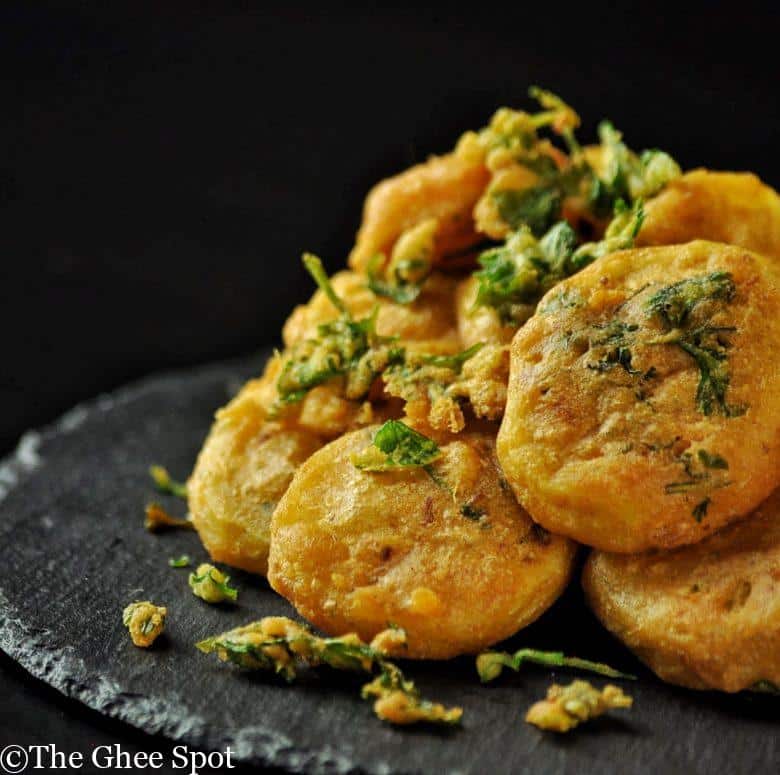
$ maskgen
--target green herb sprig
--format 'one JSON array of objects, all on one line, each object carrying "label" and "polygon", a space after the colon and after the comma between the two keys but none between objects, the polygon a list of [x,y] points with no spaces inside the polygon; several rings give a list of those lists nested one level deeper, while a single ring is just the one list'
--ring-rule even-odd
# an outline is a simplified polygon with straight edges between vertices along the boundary
[{"label": "green herb sprig", "polygon": [[549,651],[542,651],[534,649],[524,648],[513,653],[489,651],[481,654],[477,657],[476,666],[480,679],[484,683],[498,678],[505,667],[518,672],[524,664],[532,664],[555,668],[566,668],[593,673],[613,678],[619,678],[635,680],[636,676],[619,671],[606,664],[573,657],[566,657],[563,652]]},{"label": "green herb sprig", "polygon": [[651,343],[676,345],[693,359],[699,370],[699,381],[696,393],[696,404],[699,411],[706,416],[717,412],[727,417],[737,417],[745,413],[747,407],[728,403],[726,396],[730,381],[730,373],[728,363],[729,335],[735,332],[735,327],[713,326],[708,323],[694,324],[693,316],[698,307],[706,305],[710,307],[717,302],[728,304],[734,299],[736,290],[731,273],[718,272],[683,280],[659,290],[648,299],[646,306],[648,314],[658,318],[667,333]]},{"label": "green herb sprig", "polygon": [[314,668],[325,665],[337,670],[377,674],[375,679],[363,686],[361,694],[363,698],[375,698],[374,710],[378,717],[392,723],[412,723],[423,722],[450,725],[459,723],[463,711],[459,708],[449,708],[423,699],[412,681],[408,680],[397,665],[387,659],[388,644],[393,650],[403,650],[407,639],[403,630],[394,627],[377,635],[370,645],[354,634],[333,638],[320,638],[307,627],[282,617],[267,617],[250,624],[199,642],[196,647],[204,653],[217,655],[220,660],[233,663],[244,669],[272,671],[291,683],[304,667]]},{"label": "green herb sprig", "polygon": [[402,469],[425,468],[440,457],[441,451],[436,442],[398,420],[387,420],[375,433],[370,448],[352,456],[351,461],[356,467],[366,471],[379,472]]},{"label": "green herb sprig", "polygon": [[523,226],[509,236],[502,247],[494,248],[481,254],[477,260],[482,268],[473,275],[479,280],[475,305],[493,307],[504,324],[521,324],[533,313],[535,305],[548,289],[601,256],[614,251],[631,247],[644,219],[644,212],[641,200],[629,209],[621,201],[602,241],[578,246],[578,238],[573,228],[565,220],[555,224],[538,240],[527,226]]},{"label": "green herb sprig", "polygon": [[163,494],[171,495],[185,499],[188,497],[186,484],[173,479],[165,467],[158,465],[152,465],[149,469],[149,473],[158,491]]},{"label": "green herb sprig", "polygon": [[318,257],[306,253],[303,258],[304,265],[318,286],[340,313],[337,319],[318,326],[317,335],[298,344],[285,360],[277,384],[280,405],[298,403],[313,388],[337,377],[346,377],[345,394],[347,398],[360,399],[368,392],[375,377],[388,365],[403,357],[403,350],[392,346],[394,338],[377,336],[376,329],[378,307],[366,318],[355,320],[342,300],[335,291]]}]

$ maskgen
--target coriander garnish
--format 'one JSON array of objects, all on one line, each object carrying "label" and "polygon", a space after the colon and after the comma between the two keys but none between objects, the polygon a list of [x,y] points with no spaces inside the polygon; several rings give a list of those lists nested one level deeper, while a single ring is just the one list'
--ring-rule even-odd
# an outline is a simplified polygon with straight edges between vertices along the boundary
[{"label": "coriander garnish", "polygon": [[303,263],[319,287],[340,313],[338,319],[318,325],[317,335],[296,345],[285,360],[277,384],[280,405],[299,402],[313,388],[337,377],[345,378],[344,392],[347,398],[358,400],[368,392],[375,377],[389,365],[403,356],[403,350],[391,346],[393,339],[376,335],[377,306],[369,317],[355,321],[343,301],[334,290],[319,258],[310,254],[304,254]]},{"label": "coriander garnish", "polygon": [[644,215],[641,202],[637,202],[633,208],[628,208],[621,200],[616,207],[615,216],[607,228],[604,239],[599,242],[577,246],[577,234],[566,221],[557,222],[538,240],[527,226],[522,226],[508,237],[504,245],[482,253],[478,260],[482,268],[474,274],[479,283],[475,305],[494,307],[504,324],[522,324],[533,312],[534,307],[544,293],[557,283],[603,255],[617,250],[631,247],[643,221]]},{"label": "coriander garnish", "polygon": [[169,566],[173,568],[183,568],[191,566],[191,558],[185,554],[178,557],[171,557],[168,562]]},{"label": "coriander garnish", "polygon": [[163,631],[167,615],[167,608],[153,604],[149,601],[137,601],[128,605],[123,612],[123,624],[128,628],[133,644],[141,648],[148,648]]},{"label": "coriander garnish", "polygon": [[440,457],[441,452],[437,443],[398,420],[388,420],[375,433],[371,445],[362,452],[351,455],[351,463],[364,471],[379,472],[401,469],[424,468]]},{"label": "coriander garnish", "polygon": [[186,484],[173,479],[165,467],[158,465],[152,465],[149,469],[149,473],[158,491],[163,494],[167,494],[186,499],[187,497],[187,489]]},{"label": "coriander garnish", "polygon": [[225,574],[209,563],[202,563],[189,577],[188,582],[193,594],[208,603],[215,604],[227,601],[235,602],[238,595],[238,590],[229,586],[230,577]]},{"label": "coriander garnish", "polygon": [[647,302],[647,312],[660,320],[667,333],[652,344],[674,344],[685,352],[695,361],[700,373],[696,394],[696,406],[706,416],[718,411],[728,418],[743,415],[747,407],[727,404],[726,395],[730,380],[727,352],[730,346],[728,336],[736,331],[733,327],[713,326],[705,322],[698,325],[692,324],[693,313],[699,306],[706,305],[704,318],[710,319],[713,312],[706,316],[708,309],[719,303],[715,308],[731,302],[735,296],[736,290],[731,274],[726,272],[717,272],[683,280],[663,288],[652,295]]},{"label": "coriander garnish", "polygon": [[[477,143],[485,149],[487,166],[491,169],[503,167],[510,163],[526,168],[537,176],[534,185],[517,189],[499,188],[488,192],[501,220],[512,230],[524,228],[535,237],[541,236],[561,218],[566,200],[576,201],[576,209],[592,222],[598,222],[613,213],[620,200],[631,206],[639,200],[655,196],[668,183],[681,174],[680,166],[666,153],[656,150],[647,150],[638,154],[629,149],[623,141],[621,133],[608,121],[603,121],[598,128],[600,147],[595,156],[599,161],[594,167],[574,134],[581,121],[575,111],[554,94],[534,87],[529,94],[546,109],[535,114],[501,109],[494,116],[489,126],[476,135]],[[569,155],[568,164],[559,164],[548,140],[540,137],[539,131],[548,127],[563,140]]]},{"label": "coriander garnish", "polygon": [[418,297],[426,280],[431,272],[435,236],[439,222],[435,219],[426,219],[403,233],[397,241],[388,264],[380,275],[386,257],[382,254],[377,254],[371,260],[367,268],[368,286],[376,295],[386,297],[400,304],[409,304]]},{"label": "coriander garnish", "polygon": [[549,667],[560,667],[589,672],[609,677],[635,680],[636,676],[621,672],[605,664],[574,657],[567,657],[562,652],[546,651],[526,648],[518,650],[514,653],[489,651],[481,654],[477,657],[476,663],[477,671],[482,682],[492,681],[500,675],[505,666],[517,672],[526,663],[534,664]]},{"label": "coriander garnish", "polygon": [[374,710],[378,717],[391,723],[404,724],[423,722],[442,724],[458,724],[462,715],[462,708],[449,708],[423,699],[412,681],[406,679],[401,670],[387,659],[389,647],[392,653],[403,650],[406,634],[396,627],[378,634],[370,644],[365,643],[355,633],[336,638],[320,638],[307,627],[283,617],[268,617],[199,642],[197,648],[207,654],[215,653],[220,660],[233,663],[245,669],[272,671],[282,676],[289,682],[293,681],[303,666],[314,667],[326,665],[337,670],[371,673],[377,672],[377,677],[363,687],[361,694],[364,698],[375,698]]}]

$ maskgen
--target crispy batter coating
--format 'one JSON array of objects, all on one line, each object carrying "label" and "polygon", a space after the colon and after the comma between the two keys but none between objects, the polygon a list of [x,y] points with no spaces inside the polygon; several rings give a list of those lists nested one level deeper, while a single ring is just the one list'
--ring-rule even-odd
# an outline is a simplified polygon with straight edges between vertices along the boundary
[{"label": "crispy batter coating", "polygon": [[633,552],[693,543],[753,510],[776,486],[780,463],[780,283],[775,262],[737,247],[699,241],[685,245],[631,250],[608,255],[550,291],[512,342],[508,404],[497,442],[499,460],[522,505],[545,528],[606,551]]},{"label": "crispy batter coating", "polygon": [[158,606],[149,601],[135,601],[127,606],[123,611],[123,623],[128,629],[133,644],[140,648],[149,648],[164,630],[167,614],[167,608],[163,606]]},{"label": "crispy batter coating", "polygon": [[[407,347],[430,353],[452,353],[461,349],[452,298],[457,280],[436,272],[428,278],[419,297],[410,304],[399,304],[387,298],[376,296],[367,286],[367,276],[349,271],[342,271],[332,277],[331,282],[336,293],[342,298],[353,317],[357,319],[368,317],[375,306],[379,307],[377,322],[377,334],[381,336],[398,336]],[[318,325],[337,318],[338,312],[322,291],[318,290],[307,304],[297,306],[284,325],[283,340],[287,348],[316,334]]]},{"label": "crispy batter coating", "polygon": [[583,582],[589,603],[603,624],[665,681],[697,689],[717,689],[733,693],[765,681],[780,687],[780,488],[745,521],[721,531],[702,543],[668,552],[624,556],[593,551],[584,569]]},{"label": "crispy batter coating", "polygon": [[349,459],[372,444],[371,428],[349,433],[318,451],[300,468],[273,516],[269,579],[274,589],[291,601],[302,615],[332,635],[354,630],[367,641],[391,623],[406,630],[409,656],[413,658],[447,658],[477,651],[508,636],[537,618],[560,595],[569,577],[575,550],[573,543],[538,530],[503,483],[494,455],[493,434],[468,432],[441,445],[441,457],[426,470],[418,468],[371,473],[358,469]]},{"label": "crispy batter coating", "polygon": [[694,239],[704,239],[737,245],[780,259],[780,195],[751,173],[715,172],[704,169],[696,169],[671,182],[659,195],[645,204],[646,219],[637,239],[637,245],[659,245],[685,243]]},{"label": "crispy batter coating", "polygon": [[565,733],[585,722],[602,715],[612,708],[630,708],[634,700],[615,685],[607,685],[600,691],[584,680],[576,680],[565,687],[554,683],[548,690],[546,698],[535,703],[528,711],[525,718],[527,722],[545,730]]},{"label": "crispy batter coating", "polygon": [[[479,284],[479,279],[472,275],[459,282],[456,289],[455,304],[458,332],[465,348],[478,343],[509,344],[518,328],[515,324],[503,324],[497,312],[493,307],[485,306],[475,306]],[[534,305],[528,305],[528,317],[534,313]]]},{"label": "crispy batter coating", "polygon": [[267,422],[265,405],[268,379],[265,377],[248,383],[230,404],[218,412],[213,427],[200,453],[193,473],[188,482],[189,506],[193,522],[206,549],[214,560],[261,574],[266,572],[271,514],[298,466],[324,443],[321,436],[302,429],[281,427],[277,424]]},{"label": "crispy batter coating", "polygon": [[451,152],[442,156],[436,156],[378,184],[369,193],[365,202],[362,221],[354,247],[349,257],[349,266],[363,273],[374,256],[379,253],[389,255],[394,243],[403,232],[425,219],[436,218],[439,222],[433,259],[436,264],[452,264],[451,258],[479,242],[481,238],[476,232],[471,212],[491,177],[481,157]]}]

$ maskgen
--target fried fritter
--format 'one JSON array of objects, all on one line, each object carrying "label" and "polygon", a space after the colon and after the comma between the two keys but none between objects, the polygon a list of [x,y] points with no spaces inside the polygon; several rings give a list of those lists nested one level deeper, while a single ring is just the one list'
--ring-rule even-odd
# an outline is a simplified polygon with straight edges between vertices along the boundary
[{"label": "fried fritter", "polygon": [[[367,286],[366,276],[350,271],[341,271],[331,278],[332,287],[355,318],[368,317],[376,305],[379,309],[376,325],[378,336],[396,336],[409,348],[431,353],[456,353],[460,348],[453,302],[456,279],[435,272],[425,282],[420,296],[409,304],[400,304],[374,294]],[[319,325],[332,320],[338,315],[338,311],[322,291],[318,290],[307,304],[296,307],[285,324],[283,331],[283,341],[288,348],[315,335]]]},{"label": "fried fritter", "polygon": [[271,515],[298,466],[325,443],[322,437],[305,430],[281,427],[267,421],[263,398],[267,380],[262,379],[249,382],[232,402],[218,412],[214,425],[199,455],[194,471],[188,482],[188,499],[192,520],[206,549],[214,560],[260,574],[266,573]]},{"label": "fried fritter", "polygon": [[636,555],[617,555],[593,551],[584,569],[583,582],[589,602],[599,619],[663,680],[696,689],[715,689],[734,692],[758,685],[780,687],[780,489],[771,495],[746,521],[726,528],[699,544],[671,551]]},{"label": "fried fritter", "polygon": [[442,264],[480,241],[474,225],[472,210],[489,181],[490,175],[481,158],[455,152],[441,156],[434,157],[378,184],[369,192],[365,202],[362,221],[354,247],[349,257],[349,266],[360,272],[365,271],[372,258],[379,253],[388,255],[398,237],[406,230],[426,219],[435,218],[438,222],[435,244],[434,263]]},{"label": "fried fritter", "polygon": [[[471,275],[460,282],[456,289],[455,303],[458,331],[464,346],[469,347],[477,343],[508,344],[512,339],[517,329],[517,325],[513,322],[502,323],[498,313],[492,306],[476,306],[477,294],[480,282],[476,276]],[[535,307],[528,304],[528,316],[532,315]]]},{"label": "fried fritter", "polygon": [[780,259],[780,195],[751,173],[715,172],[704,169],[696,169],[669,183],[663,191],[645,204],[646,219],[637,239],[637,245],[661,245],[685,243],[694,239],[704,239],[736,245]]},{"label": "fried fritter", "polygon": [[392,623],[406,630],[409,656],[413,658],[447,658],[479,651],[530,623],[552,604],[568,582],[575,551],[574,544],[536,527],[503,482],[495,457],[492,434],[466,431],[455,440],[442,442],[440,458],[425,468],[366,472],[351,461],[373,443],[373,430],[362,429],[343,436],[314,454],[298,471],[273,516],[269,579],[273,588],[292,602],[301,614],[331,635],[353,631],[368,640]]},{"label": "fried fritter", "polygon": [[715,530],[749,513],[776,487],[780,461],[780,279],[776,262],[741,248],[700,241],[685,245],[628,250],[608,255],[551,290],[512,342],[508,403],[497,441],[498,458],[523,507],[545,528],[606,551],[633,552],[698,542]]}]

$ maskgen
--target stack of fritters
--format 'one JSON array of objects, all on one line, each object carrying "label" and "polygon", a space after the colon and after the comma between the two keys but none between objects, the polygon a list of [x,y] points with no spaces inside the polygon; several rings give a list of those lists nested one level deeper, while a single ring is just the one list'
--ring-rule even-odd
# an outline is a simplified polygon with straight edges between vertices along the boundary
[{"label": "stack of fritters", "polygon": [[537,619],[570,581],[578,543],[593,548],[583,573],[587,597],[600,620],[665,680],[699,688],[738,689],[780,686],[780,499],[780,401],[780,196],[750,173],[682,172],[670,156],[660,151],[631,152],[611,123],[601,123],[598,145],[582,147],[576,137],[579,117],[551,93],[534,90],[540,112],[499,110],[485,129],[464,134],[454,150],[380,183],[369,193],[348,268],[329,278],[313,255],[303,259],[319,288],[307,305],[294,309],[283,330],[284,347],[217,417],[188,485],[191,516],[212,558],[261,574],[308,619],[332,635],[354,631],[367,640],[391,624],[405,629],[411,658],[443,658],[480,651]]}]

